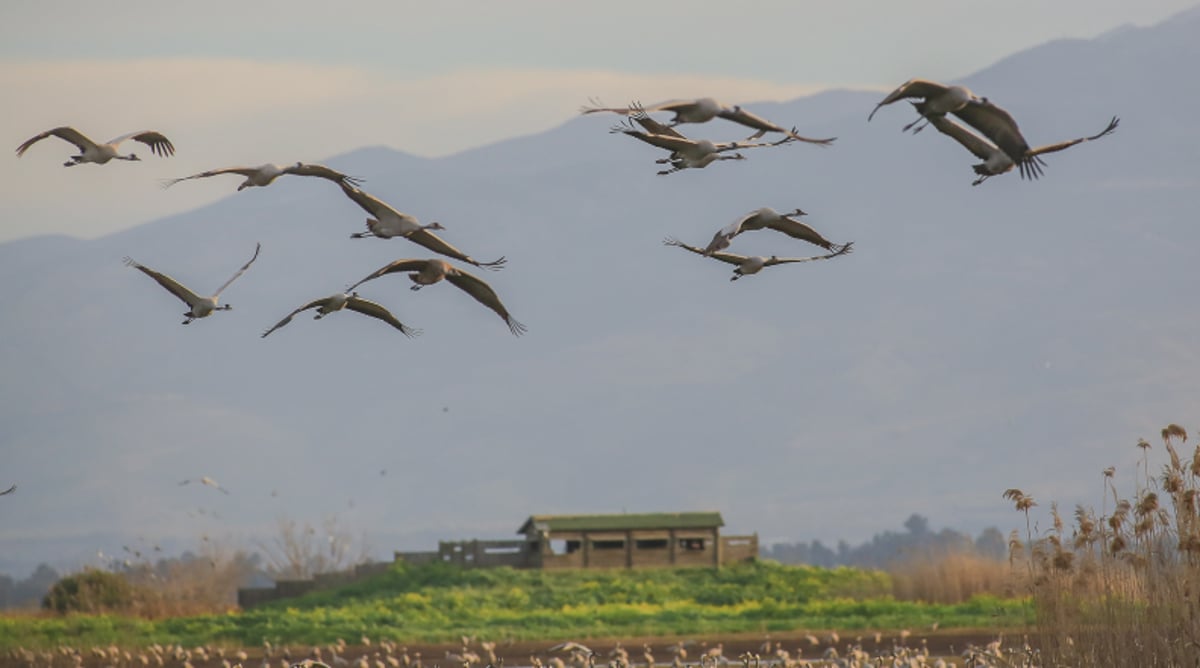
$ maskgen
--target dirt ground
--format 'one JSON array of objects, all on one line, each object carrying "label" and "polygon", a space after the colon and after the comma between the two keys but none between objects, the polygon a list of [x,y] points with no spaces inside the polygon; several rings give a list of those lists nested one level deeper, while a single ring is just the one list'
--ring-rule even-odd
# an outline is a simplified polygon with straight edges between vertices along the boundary
[{"label": "dirt ground", "polygon": [[[767,637],[761,633],[673,637],[631,637],[620,639],[619,644],[627,650],[633,665],[644,665],[643,644],[649,644],[657,665],[667,666],[673,657],[665,648],[682,640],[689,640],[687,666],[699,666],[698,656],[706,649],[721,644],[723,653],[736,667],[740,664],[738,657],[747,652],[758,653]],[[911,648],[920,648],[924,642],[933,656],[957,656],[970,645],[982,647],[1001,636],[1006,647],[1023,643],[1021,634],[1001,635],[980,630],[940,630],[909,635],[902,643]],[[769,635],[771,642],[778,642],[796,658],[818,658],[832,643],[829,631],[815,631],[811,634],[820,641],[815,647],[807,638],[807,631],[784,633],[774,632]],[[531,655],[547,659],[552,655],[547,651],[556,641],[508,642],[497,640],[496,652],[507,668],[529,666]],[[424,668],[459,668],[446,661],[446,652],[460,652],[461,643],[426,644],[418,643],[403,643],[398,633],[391,637],[413,657],[419,651]],[[877,645],[874,632],[839,632],[836,647],[843,652],[849,644],[860,644],[864,650],[874,655],[902,642],[896,632],[884,633]],[[607,666],[610,651],[618,644],[617,640],[600,640],[564,638],[581,642],[597,652],[596,665],[601,668]],[[379,651],[378,645],[350,644],[340,655],[350,661]],[[247,648],[246,668],[257,668],[262,663],[262,646]],[[0,668],[30,668],[25,664],[6,654],[0,654]],[[307,656],[309,648],[290,645],[292,661],[299,661]],[[206,662],[192,661],[194,668],[223,668],[219,659]],[[108,668],[112,662],[101,662],[88,656],[84,668]],[[273,668],[278,668],[281,660],[278,655],[270,661]],[[327,649],[323,647],[325,662],[332,661]],[[478,642],[472,642],[471,649],[479,652]],[[234,651],[227,648],[226,656],[230,657]],[[765,654],[762,658],[765,665],[769,658]],[[345,638],[348,642],[359,639]]]},{"label": "dirt ground", "polygon": [[[846,632],[838,634],[837,648],[843,652],[848,644],[861,644],[863,649],[873,654],[890,649],[895,644],[904,644],[911,648],[920,648],[924,641],[933,656],[957,656],[970,645],[982,647],[1000,637],[1006,645],[1024,642],[1020,635],[1004,635],[978,630],[940,630],[935,632],[913,633],[902,641],[896,632],[882,634],[881,641],[876,645],[874,632]],[[760,633],[704,636],[672,637],[631,637],[620,639],[619,644],[627,650],[634,665],[643,664],[643,644],[649,644],[657,665],[669,664],[673,657],[665,648],[682,640],[692,640],[686,665],[697,666],[702,650],[721,644],[724,655],[735,664],[740,664],[738,657],[747,652],[758,653],[767,637]],[[530,666],[530,657],[535,655],[545,660],[551,655],[546,651],[557,643],[549,641],[497,642],[496,653],[506,667]],[[780,643],[795,658],[816,658],[832,644],[829,631],[811,632],[821,643],[814,647],[807,638],[809,632],[770,633],[770,641]],[[427,668],[439,663],[442,668],[458,668],[446,664],[446,652],[460,652],[461,643],[426,644],[406,643],[410,657],[420,651],[423,665]],[[618,644],[617,640],[564,639],[577,640],[597,652],[596,666],[607,666],[610,651]],[[371,653],[379,648],[355,645],[347,647],[342,656],[352,658]],[[472,643],[471,650],[479,652],[478,643]],[[762,656],[765,664],[768,656]]]}]

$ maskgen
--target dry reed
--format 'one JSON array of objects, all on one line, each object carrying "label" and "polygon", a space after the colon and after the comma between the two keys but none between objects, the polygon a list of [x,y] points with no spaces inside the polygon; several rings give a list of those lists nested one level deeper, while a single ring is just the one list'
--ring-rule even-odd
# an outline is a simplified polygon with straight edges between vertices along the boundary
[{"label": "dry reed", "polygon": [[1052,529],[1035,536],[1028,519],[1033,500],[1017,490],[1009,489],[1003,495],[1026,514],[1026,536],[1023,542],[1015,534],[1010,544],[1012,563],[1029,576],[1025,586],[1037,613],[1036,633],[1045,665],[1102,666],[1200,666],[1200,517],[1197,513],[1197,497],[1200,493],[1200,445],[1187,462],[1179,456],[1176,446],[1186,443],[1187,432],[1173,423],[1162,430],[1161,436],[1168,460],[1157,477],[1152,474],[1150,454],[1154,447],[1143,438],[1135,444],[1143,452],[1132,497],[1123,498],[1116,488],[1114,467],[1103,470],[1102,514],[1080,505],[1074,509],[1070,531],[1055,504],[1051,506]]},{"label": "dry reed", "polygon": [[894,597],[898,600],[909,600],[948,604],[964,602],[979,594],[1010,596],[1013,592],[1013,581],[1007,563],[966,551],[956,551],[947,554],[914,556],[889,565],[887,569],[892,579]]}]

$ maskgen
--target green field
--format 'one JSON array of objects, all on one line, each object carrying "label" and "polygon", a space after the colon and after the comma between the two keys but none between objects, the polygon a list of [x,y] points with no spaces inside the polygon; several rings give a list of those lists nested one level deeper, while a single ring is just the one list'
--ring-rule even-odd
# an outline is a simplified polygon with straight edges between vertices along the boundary
[{"label": "green field", "polygon": [[242,612],[151,620],[110,615],[14,616],[0,618],[0,650],[22,644],[29,646],[111,644],[138,646],[153,643],[260,645],[265,638],[274,643],[328,643],[365,634],[410,642],[445,642],[464,635],[521,640],[576,639],[828,629],[902,629],[939,624],[939,628],[1013,628],[1032,623],[1032,610],[1026,601],[980,596],[958,605],[931,604],[893,600],[887,573],[846,568],[829,569],[758,562],[717,569],[620,571],[522,571],[505,568],[466,570],[441,564],[414,566],[398,564],[385,573],[345,587],[316,592]]}]

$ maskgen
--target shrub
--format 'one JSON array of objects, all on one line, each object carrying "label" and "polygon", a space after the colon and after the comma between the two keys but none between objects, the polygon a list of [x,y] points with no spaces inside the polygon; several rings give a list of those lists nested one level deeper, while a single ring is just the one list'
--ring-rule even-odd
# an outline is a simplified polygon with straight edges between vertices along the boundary
[{"label": "shrub", "polygon": [[64,577],[54,584],[42,602],[44,608],[63,614],[74,612],[96,613],[114,611],[127,611],[133,606],[136,596],[136,589],[121,575],[94,569],[88,569],[82,572]]}]

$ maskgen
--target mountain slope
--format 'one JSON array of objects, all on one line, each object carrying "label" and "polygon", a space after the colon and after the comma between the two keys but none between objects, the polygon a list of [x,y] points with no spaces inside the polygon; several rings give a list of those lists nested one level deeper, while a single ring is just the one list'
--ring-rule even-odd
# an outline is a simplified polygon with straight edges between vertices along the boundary
[{"label": "mountain slope", "polygon": [[[297,305],[336,291],[393,259],[430,255],[406,240],[349,240],[367,216],[327,183],[299,179],[238,193],[212,206],[91,241],[41,237],[0,245],[0,274],[19,289],[0,293],[2,358],[0,461],[20,491],[0,505],[0,552],[51,560],[39,545],[108,530],[111,540],[262,536],[276,518],[337,514],[344,527],[389,539],[375,550],[423,548],[403,537],[509,535],[528,513],[718,508],[732,530],[782,538],[863,536],[916,512],[965,529],[1013,521],[999,493],[1015,485],[1041,499],[1093,502],[1104,466],[1133,467],[1135,438],[1187,416],[1200,394],[1190,304],[1197,254],[1196,89],[1186,86],[1200,35],[1198,17],[1184,13],[1168,23],[1023,51],[963,81],[1015,113],[1034,145],[1094,133],[1115,113],[1123,123],[1112,137],[1049,156],[1043,179],[1024,183],[1012,173],[971,188],[973,156],[931,129],[911,137],[898,131],[913,115],[905,103],[886,108],[866,123],[878,94],[838,90],[785,103],[746,106],[812,136],[839,136],[831,149],[800,145],[745,152],[749,159],[657,178],[659,150],[606,130],[617,117],[577,117],[552,130],[430,161],[376,146],[325,161],[368,180],[364,188],[425,221],[441,221],[444,238],[480,260],[507,255],[507,269],[480,273],[530,332],[515,340],[500,319],[448,284],[411,292],[404,276],[384,277],[359,289],[426,334],[411,342],[375,320],[344,312],[315,323],[305,314],[264,341],[258,335]],[[756,207],[803,208],[827,238],[856,241],[854,254],[830,262],[780,267],[731,283],[730,267],[660,245],[666,235],[703,245],[717,228]],[[223,297],[236,308],[181,327],[182,305],[145,276],[120,264],[126,254],[208,293],[244,261],[257,241],[264,245],[260,260]],[[758,231],[736,239],[735,252],[808,256],[815,248]],[[682,129],[692,136],[744,137],[743,128],[716,122]],[[199,475],[211,475],[234,493],[176,484]]]}]

